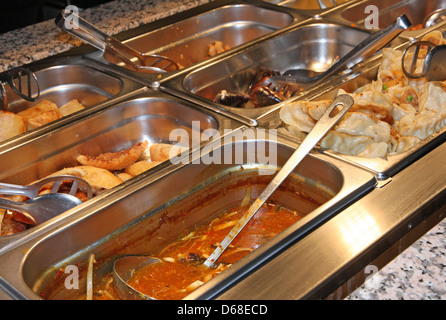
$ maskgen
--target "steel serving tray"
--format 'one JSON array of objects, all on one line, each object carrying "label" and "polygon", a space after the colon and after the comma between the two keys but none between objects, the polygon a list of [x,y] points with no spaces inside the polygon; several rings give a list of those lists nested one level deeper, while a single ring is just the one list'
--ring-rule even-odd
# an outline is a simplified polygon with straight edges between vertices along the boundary
[{"label": "steel serving tray", "polygon": [[[208,164],[204,159],[212,155],[203,149],[183,164],[179,165],[167,175],[155,181],[141,179],[110,195],[102,202],[84,209],[76,218],[42,234],[4,253],[0,262],[0,286],[14,298],[39,299],[43,293],[47,298],[64,299],[73,299],[85,290],[85,265],[91,253],[95,254],[95,280],[100,281],[111,269],[112,261],[121,255],[147,253],[184,234],[184,230],[220,211],[228,208],[228,204],[239,203],[246,193],[247,177],[253,184],[265,185],[272,178],[271,174],[286,161],[297,146],[294,142],[280,135],[272,141],[270,136],[256,137],[262,129],[252,130],[241,129],[235,131],[219,141],[215,141],[213,152],[214,162]],[[270,259],[337,214],[341,210],[375,187],[376,180],[373,175],[343,162],[316,152],[309,155],[285,182],[282,189],[274,194],[273,199],[291,208],[303,205],[295,201],[293,194],[297,189],[287,187],[303,184],[304,190],[317,199],[324,199],[316,209],[310,209],[306,216],[216,277],[189,295],[186,299],[210,299],[218,295]],[[55,282],[59,268],[73,264],[80,268],[79,290],[65,290],[63,279]],[[265,161],[264,154],[276,155],[276,162]],[[228,154],[231,161],[223,161]]]},{"label": "steel serving tray", "polygon": [[[446,168],[443,160],[446,154],[446,144],[443,144],[393,177],[391,182],[380,188],[376,188],[301,240],[248,276],[217,298],[224,301],[246,299],[254,301],[269,300],[293,300],[316,299],[339,300],[347,297],[366,281],[366,291],[373,291],[377,286],[369,276],[374,275],[382,275],[376,271],[383,268],[429,231],[446,218]],[[424,291],[419,293],[414,299],[425,299]],[[399,299],[395,295],[390,299]],[[271,277],[272,273],[278,276]],[[441,276],[438,281],[443,281]]]}]

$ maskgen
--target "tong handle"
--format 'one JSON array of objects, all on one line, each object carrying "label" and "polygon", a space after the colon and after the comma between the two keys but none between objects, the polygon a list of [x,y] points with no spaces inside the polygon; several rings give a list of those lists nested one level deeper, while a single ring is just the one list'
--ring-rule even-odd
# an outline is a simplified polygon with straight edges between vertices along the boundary
[{"label": "tong handle", "polygon": [[0,208],[6,209],[9,210],[13,210],[23,212],[23,210],[26,206],[26,202],[18,202],[14,201],[4,198],[0,197]]}]

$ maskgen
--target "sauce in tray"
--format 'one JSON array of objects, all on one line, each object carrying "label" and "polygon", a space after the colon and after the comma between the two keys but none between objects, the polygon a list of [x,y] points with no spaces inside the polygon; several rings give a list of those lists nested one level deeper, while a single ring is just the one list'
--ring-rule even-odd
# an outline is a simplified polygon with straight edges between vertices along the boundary
[{"label": "sauce in tray", "polygon": [[136,271],[128,282],[132,287],[149,296],[158,300],[181,299],[206,282],[288,227],[301,219],[302,215],[280,206],[273,204],[265,204],[237,236],[216,262],[212,268],[208,268],[202,264],[228,233],[248,208],[248,206],[241,207],[228,211],[214,219],[209,223],[201,225],[179,240],[169,245],[155,255],[163,260],[162,262],[151,264]]}]

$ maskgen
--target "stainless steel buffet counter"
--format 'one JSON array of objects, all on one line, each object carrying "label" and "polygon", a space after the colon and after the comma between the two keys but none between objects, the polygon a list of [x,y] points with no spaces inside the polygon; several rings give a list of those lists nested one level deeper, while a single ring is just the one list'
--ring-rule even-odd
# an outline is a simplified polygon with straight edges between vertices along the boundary
[{"label": "stainless steel buffet counter", "polygon": [[[316,225],[296,226],[294,237],[284,237],[265,247],[226,277],[222,283],[212,283],[193,293],[191,298],[236,299],[382,299],[445,299],[445,270],[436,266],[444,266],[445,248],[444,235],[446,207],[446,169],[442,163],[446,153],[446,144],[428,144],[428,153],[414,156],[416,161],[408,165],[403,161],[397,169],[373,172],[374,167],[364,170],[360,175],[352,165],[329,155],[315,153],[312,161],[331,176],[327,183],[338,195],[333,199],[348,199],[339,206],[330,207],[331,202],[317,211]],[[227,57],[233,59],[232,65],[216,58],[209,71],[204,63],[186,70],[184,78],[167,79],[165,92],[156,93],[157,98],[170,100],[175,108],[197,110],[195,103],[206,108],[207,122],[211,128],[229,128],[237,130],[243,125],[251,125],[262,117],[248,110],[237,113],[230,109],[220,109],[200,96],[200,90],[207,89],[203,74],[219,74],[219,81],[226,85],[225,71],[232,80],[234,72],[231,68],[245,69],[258,62],[258,53],[281,54],[274,41],[286,45],[295,40],[291,25],[308,19],[323,13],[314,6],[303,9],[285,2],[280,13],[283,19],[279,25],[266,27],[269,33],[282,27],[284,31],[265,44],[261,42],[252,48],[242,43],[237,51],[229,52]],[[0,251],[0,271],[8,269],[9,262],[24,268],[20,274],[11,271],[0,273],[0,299],[38,298],[30,289],[37,276],[32,268],[46,268],[39,255],[49,249],[37,245],[42,241],[51,242],[52,228],[61,228],[61,232],[74,221],[67,215],[65,220],[55,221],[41,234],[31,231],[24,235],[29,244],[12,238]],[[158,19],[204,5],[213,5],[203,1],[184,1],[179,7],[177,1],[163,1],[162,5],[150,7],[142,1],[127,7],[124,1],[115,1],[94,9],[86,10],[85,15],[95,12],[91,17],[103,17],[103,21],[95,21],[112,33],[119,33],[123,39],[135,36],[133,28],[142,25],[143,33],[157,28]],[[36,26],[27,27],[19,37],[15,31],[1,35],[0,63],[3,70],[44,59],[73,48],[58,39],[59,31],[52,20]],[[395,257],[410,265],[417,259],[425,261],[420,267],[432,277],[428,281],[438,281],[439,285],[432,284],[408,295],[401,293],[390,295],[385,283],[379,281],[389,276],[398,277],[391,265]],[[111,99],[125,108],[129,101],[152,99],[150,90],[144,87],[152,79],[124,70],[114,75],[122,81]],[[26,137],[44,145],[71,131],[69,120],[79,125],[83,119],[80,115]],[[1,177],[10,181],[17,172],[23,181],[33,176],[33,167],[26,164],[30,159],[22,159],[22,164],[14,171],[2,170]],[[441,244],[436,257],[429,252],[410,251],[414,242],[434,243],[432,236]],[[93,67],[99,62],[109,75],[116,71],[104,57],[93,51],[87,54]],[[92,106],[92,112],[114,115],[121,111],[109,103]],[[367,30],[343,28],[340,32],[344,32],[353,41],[358,41],[367,35]],[[61,164],[65,156],[54,156],[57,150],[45,150],[31,160],[55,157]],[[348,191],[349,173],[361,178],[357,192]],[[346,7],[341,18],[347,21],[344,26],[353,23],[354,7]],[[418,285],[420,277],[404,277],[400,281],[408,287]],[[11,156],[3,156],[11,165],[15,149],[5,145],[0,150]],[[94,210],[112,211],[100,207],[105,198],[99,198],[93,206]],[[286,140],[278,149],[285,154],[292,143]],[[135,186],[146,187],[141,178],[128,192],[138,192]],[[63,150],[69,150],[78,142],[66,141]],[[265,64],[275,67],[278,60],[263,60]],[[347,180],[347,190],[342,189],[337,181]],[[114,201],[123,206],[127,205],[117,194]],[[171,172],[167,171],[153,177],[155,181]],[[29,251],[30,257],[22,267],[21,261]],[[325,169],[334,164],[340,172]],[[80,218],[78,228],[89,223]],[[89,121],[94,124],[100,121],[89,115]],[[68,61],[72,62],[70,54],[84,51],[68,51]],[[187,176],[194,176],[190,169],[183,169]],[[39,140],[37,133],[51,136]],[[440,232],[427,233],[433,228],[438,228]],[[143,24],[156,22],[147,29]],[[179,87],[179,79],[183,80],[184,88]],[[266,111],[273,114],[276,109],[272,108]],[[239,52],[245,53],[241,58],[237,58]],[[33,149],[30,143],[24,150]],[[355,291],[366,280],[366,285]],[[117,224],[109,228],[123,227]],[[20,142],[27,145],[24,137]]]}]

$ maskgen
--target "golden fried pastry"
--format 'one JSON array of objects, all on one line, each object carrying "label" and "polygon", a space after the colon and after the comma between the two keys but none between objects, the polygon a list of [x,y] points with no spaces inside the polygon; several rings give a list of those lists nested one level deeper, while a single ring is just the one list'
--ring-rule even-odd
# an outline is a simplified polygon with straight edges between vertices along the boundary
[{"label": "golden fried pastry", "polygon": [[138,160],[142,152],[146,149],[148,145],[148,141],[143,141],[127,149],[116,152],[110,153],[103,153],[97,156],[81,155],[77,157],[77,160],[80,164],[88,166],[94,166],[100,168],[106,169],[112,171],[117,170],[121,170],[125,168]]},{"label": "golden fried pastry", "polygon": [[77,99],[73,99],[68,102],[60,107],[59,109],[63,117],[73,113],[81,110],[85,108],[85,106],[80,103]]},{"label": "golden fried pastry", "polygon": [[11,112],[0,110],[0,141],[5,140],[22,133],[26,132],[26,125],[25,121],[22,117]]},{"label": "golden fried pastry", "polygon": [[136,162],[135,163],[129,166],[125,169],[125,173],[126,173],[133,177],[143,172],[148,170],[161,163],[162,162],[156,161],[151,161],[144,160]]}]

